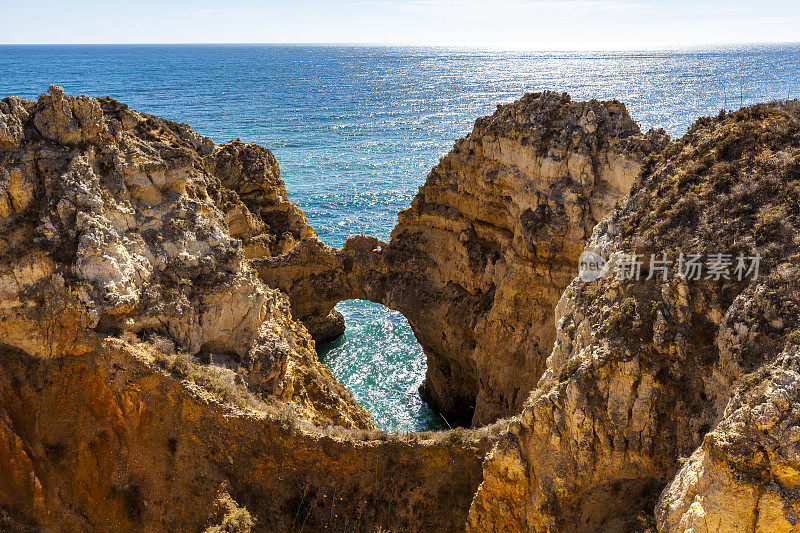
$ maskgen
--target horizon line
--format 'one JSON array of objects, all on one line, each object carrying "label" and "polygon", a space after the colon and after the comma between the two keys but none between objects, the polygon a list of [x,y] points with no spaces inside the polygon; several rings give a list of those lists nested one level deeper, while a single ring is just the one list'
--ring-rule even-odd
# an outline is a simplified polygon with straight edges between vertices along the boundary
[{"label": "horizon line", "polygon": [[617,43],[608,43],[583,46],[553,46],[547,47],[538,43],[412,43],[390,42],[236,42],[218,41],[220,42],[94,42],[72,43],[25,43],[21,42],[7,43],[0,43],[0,47],[21,46],[61,46],[65,47],[76,46],[271,46],[366,47],[443,48],[486,50],[557,52],[628,51],[656,51],[682,49],[689,50],[694,49],[747,47],[752,46],[779,46],[800,45],[800,41],[763,41],[680,43],[640,43],[628,45]]}]

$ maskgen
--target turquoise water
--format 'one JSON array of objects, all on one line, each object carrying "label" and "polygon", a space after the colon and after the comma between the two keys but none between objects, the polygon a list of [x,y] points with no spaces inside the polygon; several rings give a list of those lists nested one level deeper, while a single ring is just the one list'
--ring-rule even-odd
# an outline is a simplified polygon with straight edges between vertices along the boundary
[{"label": "turquoise water", "polygon": [[[193,129],[221,143],[236,137],[269,146],[279,160],[290,198],[304,210],[322,240],[338,246],[350,235],[363,232],[387,239],[399,210],[407,206],[429,170],[470,127],[477,117],[491,113],[497,104],[513,101],[525,92],[549,89],[569,92],[575,99],[621,99],[642,128],[660,127],[677,136],[698,116],[759,101],[800,96],[800,45],[790,45],[651,52],[515,52],[446,48],[200,45],[196,46],[0,46],[0,94],[33,98],[53,83],[64,86],[68,93],[114,97],[140,110],[189,124]],[[363,302],[344,302],[338,306],[348,320],[347,334],[332,345],[319,349],[324,360],[385,429],[423,429],[441,427],[444,422],[420,401],[416,392],[426,370],[421,351],[403,317],[380,306]]]},{"label": "turquoise water", "polygon": [[339,380],[373,413],[381,429],[415,430],[445,429],[447,422],[433,411],[419,398],[418,388],[425,373],[425,357],[405,318],[400,314],[381,305],[363,301],[348,301],[340,303],[337,307],[347,318],[347,329],[345,335],[318,348],[320,358],[330,366]]}]

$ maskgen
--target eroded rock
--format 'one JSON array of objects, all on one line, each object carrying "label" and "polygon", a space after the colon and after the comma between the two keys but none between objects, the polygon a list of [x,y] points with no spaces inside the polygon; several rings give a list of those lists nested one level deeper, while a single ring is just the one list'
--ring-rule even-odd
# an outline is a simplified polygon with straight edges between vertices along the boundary
[{"label": "eroded rock", "polygon": [[165,336],[190,356],[222,355],[241,372],[254,393],[274,396],[301,406],[310,417],[335,421],[350,426],[373,427],[371,418],[317,361],[310,336],[292,317],[285,295],[263,284],[246,258],[282,253],[298,239],[314,235],[303,214],[288,201],[275,159],[268,150],[236,141],[217,147],[185,126],[142,114],[110,99],[65,96],[60,88],[53,87],[35,103],[9,98],[2,103],[5,146],[0,152],[0,167],[5,178],[0,184],[0,238],[4,250],[0,279],[3,343],[42,358],[78,355],[93,349],[102,336]]},{"label": "eroded rock", "polygon": [[[586,531],[791,531],[797,529],[800,474],[799,260],[800,190],[800,108],[797,103],[769,103],[698,121],[683,138],[669,143],[661,131],[642,135],[618,102],[573,103],[563,94],[530,95],[484,119],[434,169],[410,208],[402,212],[389,244],[359,234],[337,249],[322,244],[285,193],[276,162],[267,149],[237,141],[218,146],[181,125],[139,113],[111,99],[72,98],[53,88],[36,103],[7,97],[0,106],[0,527],[21,530],[198,530],[245,511],[265,530]],[[372,419],[317,360],[312,339],[336,335],[344,326],[332,306],[349,297],[376,301],[405,313],[428,356],[427,398],[444,411],[474,413],[474,424],[522,411],[488,428],[419,435],[371,432]],[[761,258],[759,276],[661,277],[650,257],[725,253]],[[587,240],[589,249],[610,260],[611,274],[589,284],[575,277],[575,263]],[[641,279],[625,279],[614,274],[630,253],[643,256]]]},{"label": "eroded rock", "polygon": [[[790,434],[795,423],[796,349],[787,347],[796,343],[800,302],[796,288],[799,209],[796,202],[800,164],[800,107],[795,103],[774,103],[698,121],[685,136],[645,162],[645,170],[622,206],[595,228],[589,247],[618,265],[630,254],[641,254],[643,275],[638,281],[613,274],[590,284],[576,278],[565,291],[556,309],[557,337],[544,375],[523,410],[484,465],[484,481],[471,506],[469,531],[630,530],[656,525],[663,531],[792,531],[797,487],[793,485],[795,462]],[[680,253],[704,255],[729,254],[732,263],[729,276],[677,277],[675,267],[665,280],[650,257],[666,253],[677,261]],[[736,276],[734,269],[737,256],[761,257],[759,275]]]},{"label": "eroded rock", "polygon": [[427,356],[428,367],[424,389],[426,399],[436,408],[448,412],[473,415],[476,426],[518,412],[543,371],[555,336],[553,310],[563,290],[575,275],[578,256],[597,221],[629,190],[645,156],[663,146],[667,137],[662,131],[643,135],[620,102],[573,102],[564,93],[529,94],[517,102],[499,107],[495,114],[478,120],[472,133],[459,141],[431,172],[410,207],[401,212],[388,244],[351,240],[339,251],[315,242],[301,243],[291,254],[255,263],[262,277],[289,294],[296,315],[325,317],[337,301],[356,298],[379,302],[405,315]]},{"label": "eroded rock", "polygon": [[[275,160],[267,149],[235,141],[218,147],[186,126],[137,112],[114,100],[66,96],[55,86],[36,103],[7,97],[0,105],[0,377],[0,529],[20,531],[197,531],[210,526],[250,528],[267,531],[314,530],[449,530],[465,522],[471,499],[481,477],[481,461],[496,437],[493,430],[391,435],[374,430],[374,421],[318,360],[309,330],[293,316],[288,297],[251,265],[324,250],[301,212],[288,201]],[[348,253],[369,254],[377,242],[365,236],[348,242]],[[318,329],[341,327],[341,317],[327,312]]]}]

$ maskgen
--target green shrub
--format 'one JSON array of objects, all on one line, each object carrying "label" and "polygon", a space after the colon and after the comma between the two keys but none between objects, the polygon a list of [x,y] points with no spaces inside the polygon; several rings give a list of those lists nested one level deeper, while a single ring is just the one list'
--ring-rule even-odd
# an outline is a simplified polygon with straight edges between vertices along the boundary
[{"label": "green shrub", "polygon": [[211,526],[205,529],[203,533],[251,533],[255,525],[255,520],[246,508],[236,508],[224,516],[222,522],[218,525]]},{"label": "green shrub", "polygon": [[754,236],[757,244],[761,245],[779,239],[783,225],[783,221],[787,216],[785,208],[781,206],[768,205],[761,209],[757,216],[754,228]]},{"label": "green shrub", "polygon": [[463,447],[467,447],[473,444],[475,439],[475,432],[469,429],[460,427],[456,427],[447,432],[447,441],[451,444]]}]

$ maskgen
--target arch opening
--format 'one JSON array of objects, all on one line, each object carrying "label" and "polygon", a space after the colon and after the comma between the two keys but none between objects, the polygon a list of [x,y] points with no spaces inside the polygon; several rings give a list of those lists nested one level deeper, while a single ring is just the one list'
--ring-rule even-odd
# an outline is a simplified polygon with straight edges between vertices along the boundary
[{"label": "arch opening", "polygon": [[338,303],[335,309],[344,315],[346,327],[344,334],[317,344],[318,359],[330,367],[334,375],[373,416],[379,429],[389,431],[422,431],[445,430],[451,427],[468,427],[470,420],[436,412],[423,400],[420,390],[427,368],[426,357],[407,320],[402,314],[381,304],[365,300],[350,299]]}]

